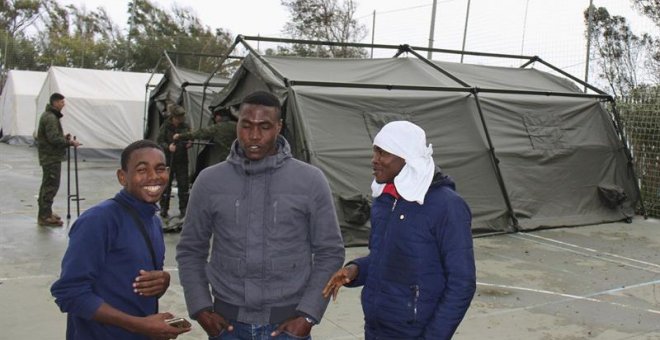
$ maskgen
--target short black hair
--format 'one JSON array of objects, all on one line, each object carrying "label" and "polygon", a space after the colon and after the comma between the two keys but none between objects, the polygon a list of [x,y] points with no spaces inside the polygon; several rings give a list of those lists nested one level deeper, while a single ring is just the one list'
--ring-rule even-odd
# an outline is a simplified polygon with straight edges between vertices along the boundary
[{"label": "short black hair", "polygon": [[55,101],[62,100],[66,98],[61,94],[56,92],[50,95],[49,102],[52,106],[53,105]]},{"label": "short black hair", "polygon": [[162,147],[158,144],[153,141],[144,139],[145,140],[140,140],[132,143],[127,146],[123,150],[121,154],[121,166],[122,170],[126,171],[128,166],[128,162],[133,152],[145,148],[152,148],[160,150],[162,152],[164,152]]},{"label": "short black hair", "polygon": [[273,94],[266,91],[260,90],[252,93],[248,95],[242,100],[241,105],[241,109],[244,104],[260,105],[268,107],[272,107],[277,109],[278,119],[281,113],[281,105],[279,99]]}]

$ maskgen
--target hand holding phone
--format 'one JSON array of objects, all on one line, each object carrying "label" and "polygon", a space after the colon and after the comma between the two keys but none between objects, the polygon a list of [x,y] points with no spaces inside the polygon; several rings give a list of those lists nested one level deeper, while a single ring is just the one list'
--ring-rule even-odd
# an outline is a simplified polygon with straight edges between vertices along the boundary
[{"label": "hand holding phone", "polygon": [[190,322],[184,318],[180,317],[175,318],[167,319],[164,321],[169,325],[173,327],[180,328],[189,328],[192,326]]}]

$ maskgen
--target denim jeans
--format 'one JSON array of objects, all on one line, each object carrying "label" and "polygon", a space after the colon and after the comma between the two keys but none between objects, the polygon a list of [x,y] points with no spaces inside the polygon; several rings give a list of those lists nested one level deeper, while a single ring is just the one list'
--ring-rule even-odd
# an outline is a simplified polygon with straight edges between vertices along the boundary
[{"label": "denim jeans", "polygon": [[272,339],[281,340],[312,340],[311,336],[301,337],[283,332],[276,337],[271,337],[270,335],[280,324],[255,325],[237,322],[235,321],[229,321],[233,326],[233,331],[224,330],[217,336],[213,337],[209,337],[209,340],[268,340]]}]

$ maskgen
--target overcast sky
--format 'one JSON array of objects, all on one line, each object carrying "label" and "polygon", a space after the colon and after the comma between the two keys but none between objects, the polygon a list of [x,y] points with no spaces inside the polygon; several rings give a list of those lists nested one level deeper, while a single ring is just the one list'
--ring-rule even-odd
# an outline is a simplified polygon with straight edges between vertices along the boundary
[{"label": "overcast sky", "polygon": [[[585,31],[582,12],[589,4],[589,0],[471,0],[466,43],[466,50],[473,51],[525,55],[537,55],[555,65],[581,78],[584,74],[586,48]],[[183,7],[191,8],[204,25],[214,28],[223,28],[234,34],[281,37],[283,27],[288,19],[288,12],[279,0],[197,0],[193,1],[171,0],[151,0],[167,11],[176,3]],[[362,42],[370,43],[373,20],[373,12],[376,11],[374,43],[398,45],[404,43],[414,46],[427,46],[429,42],[432,0],[356,0],[358,7],[356,18],[367,27],[369,34]],[[461,50],[468,0],[438,0],[434,38],[434,47]],[[636,14],[630,4],[630,0],[594,0],[594,6],[608,8],[611,14],[626,16],[636,34],[646,32],[658,36],[657,28],[648,20]],[[104,7],[116,23],[124,28],[128,18],[128,1],[110,0],[58,0],[64,4],[71,3],[89,10]],[[457,61],[457,56],[433,54],[434,59]],[[391,51],[374,51],[377,57],[392,56]],[[482,63],[481,59],[472,62]]]}]

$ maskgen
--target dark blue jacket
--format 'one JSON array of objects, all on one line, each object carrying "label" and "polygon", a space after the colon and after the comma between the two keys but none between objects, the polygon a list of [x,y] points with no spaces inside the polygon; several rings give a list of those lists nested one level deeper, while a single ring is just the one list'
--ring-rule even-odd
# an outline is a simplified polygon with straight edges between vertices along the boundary
[{"label": "dark blue jacket", "polygon": [[51,292],[62,312],[68,313],[67,324],[67,339],[148,339],[146,337],[129,332],[121,328],[105,324],[92,320],[94,314],[103,302],[121,311],[134,316],[145,316],[157,313],[158,301],[157,297],[145,297],[134,293],[132,285],[140,270],[162,270],[165,248],[160,220],[155,214],[156,205],[142,202],[123,190],[114,197],[134,207],[145,224],[156,254],[156,263],[158,268],[154,268],[150,252],[141,233],[133,219],[117,202],[107,200],[85,211],[74,223],[69,234],[69,244],[62,261],[62,269],[60,277],[51,287]]},{"label": "dark blue jacket", "polygon": [[370,255],[351,261],[358,265],[359,275],[349,286],[364,286],[361,299],[365,318],[365,339],[450,339],[467,311],[476,288],[476,279],[471,230],[471,214],[468,206],[454,190],[454,182],[449,178],[437,172],[422,206],[384,193],[374,200],[371,211]]}]

